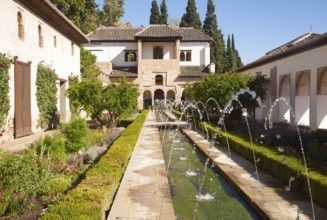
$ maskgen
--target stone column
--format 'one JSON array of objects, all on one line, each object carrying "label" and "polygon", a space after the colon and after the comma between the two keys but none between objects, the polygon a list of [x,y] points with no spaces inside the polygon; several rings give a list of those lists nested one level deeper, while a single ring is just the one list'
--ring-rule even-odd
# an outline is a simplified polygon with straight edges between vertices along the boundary
[{"label": "stone column", "polygon": [[180,62],[180,39],[178,39],[176,40],[175,53],[175,57],[178,63]]}]

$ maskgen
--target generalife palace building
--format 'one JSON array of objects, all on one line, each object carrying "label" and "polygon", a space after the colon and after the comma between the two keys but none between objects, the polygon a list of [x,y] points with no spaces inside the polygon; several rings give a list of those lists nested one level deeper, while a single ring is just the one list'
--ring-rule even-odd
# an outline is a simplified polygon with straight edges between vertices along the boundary
[{"label": "generalife palace building", "polygon": [[184,99],[183,92],[186,84],[200,80],[211,72],[214,72],[214,66],[210,64],[210,44],[212,38],[193,28],[172,28],[165,25],[152,25],[148,27],[135,28],[105,27],[100,28],[88,35],[90,42],[84,45],[85,49],[91,51],[97,58],[97,64],[103,72],[102,80],[107,83],[116,81],[121,77],[125,77],[134,84],[138,85],[141,94],[138,100],[138,107],[142,108],[154,103],[155,99],[168,99],[178,101]]}]

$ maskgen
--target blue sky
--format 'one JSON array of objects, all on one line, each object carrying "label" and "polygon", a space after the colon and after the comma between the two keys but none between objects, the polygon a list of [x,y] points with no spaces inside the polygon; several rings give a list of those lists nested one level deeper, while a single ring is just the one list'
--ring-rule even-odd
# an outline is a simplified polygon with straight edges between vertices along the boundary
[{"label": "blue sky", "polygon": [[[221,28],[225,38],[230,34],[234,34],[236,46],[245,65],[259,58],[271,50],[308,32],[327,33],[327,0],[257,0],[213,0],[216,7],[216,12],[219,28]],[[149,22],[151,4],[152,0],[125,0],[125,13],[122,21],[133,23],[131,24],[136,27],[143,25],[147,26]],[[187,0],[166,0],[168,12],[170,18],[181,18],[185,11],[187,4]],[[197,8],[201,18],[202,22],[205,18],[207,0],[196,0]],[[102,8],[103,0],[96,0],[97,4]],[[159,6],[162,0],[157,0]]]}]

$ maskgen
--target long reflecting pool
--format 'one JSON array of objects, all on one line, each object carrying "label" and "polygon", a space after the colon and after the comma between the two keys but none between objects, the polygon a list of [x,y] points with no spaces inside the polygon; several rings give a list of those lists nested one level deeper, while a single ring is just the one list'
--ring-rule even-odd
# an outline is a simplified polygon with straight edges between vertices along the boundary
[{"label": "long reflecting pool", "polygon": [[[164,140],[163,149],[166,165],[166,167],[171,154],[168,174],[171,190],[175,214],[178,220],[191,219],[206,219],[210,220],[221,219],[241,220],[250,219],[261,219],[256,213],[238,194],[216,169],[211,162],[206,161],[206,158],[196,149],[184,134],[179,131],[167,129],[165,132],[161,130],[161,137]],[[205,163],[208,163],[206,171],[205,170]],[[199,191],[201,184],[201,194]]]}]

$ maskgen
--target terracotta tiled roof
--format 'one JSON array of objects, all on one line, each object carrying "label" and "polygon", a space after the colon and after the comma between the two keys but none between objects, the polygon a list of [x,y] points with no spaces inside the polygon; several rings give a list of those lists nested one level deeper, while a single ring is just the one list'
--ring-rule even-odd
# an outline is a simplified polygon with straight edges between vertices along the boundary
[{"label": "terracotta tiled roof", "polygon": [[144,29],[145,28],[129,28],[111,27],[101,27],[87,35],[90,39],[92,41],[135,41],[135,34],[136,34]]},{"label": "terracotta tiled roof", "polygon": [[210,74],[208,66],[181,66],[180,69],[180,77],[195,77],[206,76]]},{"label": "terracotta tiled roof", "polygon": [[272,62],[276,60],[285,58],[294,55],[325,45],[327,45],[327,33],[323,34],[319,34],[310,32],[299,37],[275,49],[270,51],[267,53],[262,57],[255,61],[248,64],[237,69],[236,72],[240,72],[253,68]]},{"label": "terracotta tiled roof", "polygon": [[174,30],[166,25],[150,25],[149,27],[141,31],[134,36],[137,38],[154,38],[158,37],[163,38],[169,37],[170,38],[182,38],[182,35],[178,32]]},{"label": "terracotta tiled roof", "polygon": [[92,32],[87,35],[91,41],[136,41],[136,38],[181,38],[181,41],[193,41],[197,42],[199,41],[210,42],[214,39],[199,31],[194,28],[171,28],[165,25],[152,25],[147,28],[143,27],[139,28],[131,28],[109,27],[102,27]]},{"label": "terracotta tiled roof", "polygon": [[109,76],[110,78],[127,77],[136,77],[138,76],[137,71],[137,67],[113,67],[113,69]]},{"label": "terracotta tiled roof", "polygon": [[209,42],[213,41],[213,39],[207,35],[196,29],[192,27],[186,27],[182,28],[175,28],[173,29],[177,31],[183,36],[182,41],[202,41]]}]

